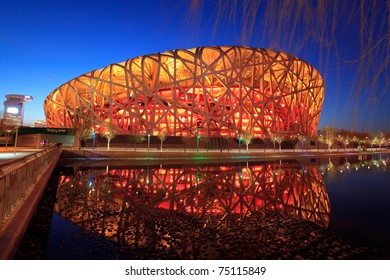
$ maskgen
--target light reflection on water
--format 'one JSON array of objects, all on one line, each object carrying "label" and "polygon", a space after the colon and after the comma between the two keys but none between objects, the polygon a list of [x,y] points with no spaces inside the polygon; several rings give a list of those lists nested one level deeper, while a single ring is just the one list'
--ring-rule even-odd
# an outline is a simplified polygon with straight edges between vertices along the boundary
[{"label": "light reflection on water", "polygon": [[[241,165],[225,165],[169,166],[141,166],[133,168],[124,168],[112,167],[79,169],[74,176],[62,176],[60,180],[55,211],[68,220],[83,227],[98,231],[90,226],[94,224],[100,229],[104,228],[96,224],[105,222],[101,215],[101,210],[107,207],[117,212],[119,216],[126,212],[146,212],[150,209],[157,208],[179,212],[197,216],[202,215],[211,215],[219,219],[219,223],[226,225],[232,220],[238,220],[244,217],[269,210],[276,211],[314,222],[327,229],[329,223],[329,215],[330,209],[329,200],[318,165],[303,165],[297,162],[278,162],[274,163],[259,164],[245,163]],[[121,225],[118,220],[115,224],[112,234],[120,230]]]},{"label": "light reflection on water", "polygon": [[349,158],[332,158],[320,167],[322,174],[330,200],[331,210],[329,229],[354,239],[364,246],[375,248],[379,249],[386,259],[390,259],[390,222],[390,210],[389,206],[390,196],[390,154],[378,154],[374,155],[364,156]]},{"label": "light reflection on water", "polygon": [[[86,162],[67,165],[74,174],[60,176],[55,207],[54,223],[63,223],[62,227],[74,232],[78,229],[90,236],[113,243],[125,245],[137,250],[147,248],[160,252],[172,249],[178,241],[183,243],[189,233],[184,249],[175,248],[177,255],[186,258],[207,258],[211,256],[200,256],[192,243],[201,237],[207,240],[209,235],[216,239],[224,231],[234,239],[237,234],[247,231],[242,238],[266,247],[255,249],[266,258],[294,258],[294,247],[301,246],[306,251],[303,241],[313,239],[314,244],[320,239],[311,227],[301,241],[293,235],[301,230],[292,229],[287,220],[280,222],[279,217],[261,220],[271,213],[277,213],[298,220],[316,224],[324,229],[330,228],[348,235],[348,230],[342,227],[350,224],[352,219],[359,221],[359,217],[353,216],[356,211],[348,201],[353,199],[353,186],[357,182],[345,184],[349,179],[368,170],[378,178],[378,174],[389,174],[390,161],[388,154],[360,157],[315,158],[302,161],[291,160],[287,161],[227,163],[214,163],[185,165],[165,164],[130,166],[119,162]],[[267,252],[271,243],[278,246],[279,253]],[[326,258],[327,252],[306,256],[310,258]],[[340,201],[340,190],[349,196]],[[348,211],[352,213],[348,220],[341,218]],[[349,209],[341,209],[340,205],[348,205]],[[378,216],[387,214],[378,209]],[[214,250],[216,259],[222,255]],[[361,229],[351,228],[352,230],[360,233]],[[381,217],[377,217],[377,223],[381,223]],[[354,236],[363,240],[366,236]],[[389,190],[382,197],[389,196]],[[55,218],[58,214],[62,219]],[[282,249],[289,246],[289,250]]]}]

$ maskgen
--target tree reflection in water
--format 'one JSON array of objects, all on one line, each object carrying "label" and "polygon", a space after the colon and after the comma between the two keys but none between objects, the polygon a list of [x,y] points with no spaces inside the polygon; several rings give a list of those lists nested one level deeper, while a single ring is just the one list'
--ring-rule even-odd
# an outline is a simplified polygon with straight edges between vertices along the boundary
[{"label": "tree reflection in water", "polygon": [[[236,251],[235,246],[245,248],[251,252],[247,257],[253,257],[253,249],[263,256],[269,248],[269,243],[286,242],[293,246],[298,246],[299,240],[294,240],[296,232],[292,232],[291,221],[311,221],[326,229],[329,224],[330,203],[318,165],[303,165],[295,161],[273,163],[243,163],[239,165],[228,164],[218,165],[212,164],[189,166],[139,166],[132,168],[105,167],[81,168],[72,176],[62,176],[60,179],[55,209],[62,217],[88,231],[136,249],[149,249],[151,253],[175,250],[175,256],[186,258],[219,258],[222,251]],[[249,248],[255,244],[259,248]],[[205,251],[212,255],[204,256]],[[241,252],[241,257],[245,257],[245,253]]]}]

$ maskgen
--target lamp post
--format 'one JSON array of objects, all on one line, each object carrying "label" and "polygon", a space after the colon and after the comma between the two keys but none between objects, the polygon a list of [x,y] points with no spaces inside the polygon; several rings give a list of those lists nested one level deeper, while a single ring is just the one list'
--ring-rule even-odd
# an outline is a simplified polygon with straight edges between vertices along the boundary
[{"label": "lamp post", "polygon": [[148,139],[148,150],[149,152],[150,144],[150,137],[151,137],[150,133],[147,135]]},{"label": "lamp post", "polygon": [[343,141],[344,147],[344,151],[346,151],[346,149],[349,143],[349,139],[346,137],[347,138]]},{"label": "lamp post", "polygon": [[18,132],[19,126],[16,126],[16,133],[15,137],[14,150],[14,156],[16,153],[16,148],[17,144]]},{"label": "lamp post", "polygon": [[339,134],[337,138],[338,141],[337,146],[337,151],[339,151],[339,146],[342,141],[342,138],[340,134]]},{"label": "lamp post", "polygon": [[96,135],[95,131],[92,132],[93,142],[93,151],[95,148],[95,141]]},{"label": "lamp post", "polygon": [[196,147],[198,153],[199,150],[199,142],[200,136],[198,131],[196,128],[195,132],[196,140]]},{"label": "lamp post", "polygon": [[275,140],[275,135],[272,136],[273,142],[273,149],[275,153],[276,145],[275,147],[275,142],[276,138]]},{"label": "lamp post", "polygon": [[240,131],[236,131],[237,136],[238,140],[238,142],[239,154],[241,151],[241,143],[242,137],[240,133],[238,132]]}]

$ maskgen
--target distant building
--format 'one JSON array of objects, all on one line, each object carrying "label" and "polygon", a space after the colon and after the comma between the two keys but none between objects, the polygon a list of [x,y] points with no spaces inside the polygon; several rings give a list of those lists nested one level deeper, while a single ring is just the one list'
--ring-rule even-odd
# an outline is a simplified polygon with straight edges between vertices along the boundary
[{"label": "distant building", "polygon": [[34,125],[34,127],[44,128],[47,127],[47,122],[44,120],[35,120]]},{"label": "distant building", "polygon": [[9,94],[5,96],[8,99],[4,101],[4,113],[3,117],[2,124],[7,125],[18,126],[22,126],[23,124],[24,112],[24,105],[26,101],[32,101],[33,97],[32,96],[24,95],[13,94]]}]

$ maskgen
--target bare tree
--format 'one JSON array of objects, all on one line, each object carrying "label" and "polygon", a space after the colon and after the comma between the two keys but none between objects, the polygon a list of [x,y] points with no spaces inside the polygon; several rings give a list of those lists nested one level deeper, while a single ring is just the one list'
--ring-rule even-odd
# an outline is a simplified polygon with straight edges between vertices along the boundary
[{"label": "bare tree", "polygon": [[380,150],[382,146],[385,145],[386,141],[386,137],[385,137],[383,132],[380,132],[378,136],[378,142],[379,148]]},{"label": "bare tree", "polygon": [[163,149],[163,143],[167,138],[168,134],[166,129],[165,128],[161,130],[160,131],[158,135],[159,140],[160,139],[160,150],[162,153]]},{"label": "bare tree", "polygon": [[350,139],[349,135],[346,135],[344,138],[343,143],[344,147],[344,151],[346,151],[346,149],[349,143],[350,143]]},{"label": "bare tree", "polygon": [[140,143],[146,140],[146,138],[145,133],[141,132],[139,133],[134,135],[134,151],[136,151],[136,147],[137,143]]},{"label": "bare tree", "polygon": [[7,151],[8,147],[8,144],[10,140],[16,133],[16,131],[17,127],[11,126],[2,126],[1,129],[1,135],[3,135],[5,139],[6,144],[5,148]]},{"label": "bare tree", "polygon": [[82,127],[82,128],[78,130],[79,135],[80,145],[79,149],[86,146],[86,140],[91,139],[92,137],[93,129],[89,127],[85,126]]},{"label": "bare tree", "polygon": [[356,136],[354,136],[351,141],[352,141],[352,142],[357,144],[359,150],[361,147],[362,142],[364,141]]},{"label": "bare tree", "polygon": [[337,151],[339,151],[339,147],[342,143],[343,145],[344,139],[344,137],[343,136],[339,134],[337,137]]},{"label": "bare tree", "polygon": [[110,143],[112,139],[116,137],[116,133],[117,133],[116,129],[112,126],[111,125],[107,125],[106,128],[106,130],[103,135],[107,140],[107,150],[111,149],[110,148]]},{"label": "bare tree", "polygon": [[248,153],[249,151],[249,144],[251,144],[253,139],[253,135],[252,132],[248,131],[244,133],[241,137],[243,141],[246,145],[246,149]]},{"label": "bare tree", "polygon": [[373,150],[373,145],[377,144],[378,142],[378,138],[374,136],[373,136],[368,140],[370,144],[371,150]]},{"label": "bare tree", "polygon": [[278,142],[279,146],[279,149],[280,153],[282,152],[281,147],[281,143],[283,142],[285,135],[284,136],[283,132],[276,132],[274,137],[276,142]]},{"label": "bare tree", "polygon": [[335,130],[333,127],[329,126],[328,126],[322,131],[323,132],[319,131],[320,136],[319,134],[318,140],[319,142],[327,144],[329,152],[332,145],[336,139],[335,134]]},{"label": "bare tree", "polygon": [[5,144],[6,144],[5,148],[7,151],[8,147],[8,144],[11,138],[15,135],[17,130],[20,126],[19,124],[8,120],[3,119],[3,112],[4,111],[0,110],[0,115],[2,120],[1,125],[0,137],[1,136],[3,136],[5,139]]}]

